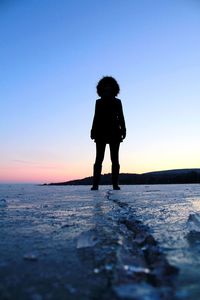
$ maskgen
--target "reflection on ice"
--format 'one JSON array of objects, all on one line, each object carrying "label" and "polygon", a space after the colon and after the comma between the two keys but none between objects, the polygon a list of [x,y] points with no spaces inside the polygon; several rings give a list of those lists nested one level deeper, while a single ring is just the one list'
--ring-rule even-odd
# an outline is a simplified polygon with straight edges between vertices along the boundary
[{"label": "reflection on ice", "polygon": [[31,261],[37,261],[38,260],[38,256],[36,254],[32,253],[27,253],[29,254],[25,254],[23,258],[26,260]]},{"label": "reflection on ice", "polygon": [[142,273],[149,274],[150,272],[151,271],[147,268],[138,267],[133,265],[124,265],[124,270],[128,272],[127,273],[131,274],[134,273]]},{"label": "reflection on ice", "polygon": [[7,205],[7,203],[5,199],[0,199],[0,207],[6,207]]},{"label": "reflection on ice", "polygon": [[120,298],[119,299],[127,299],[148,300],[159,300],[161,299],[160,296],[154,288],[150,285],[146,283],[140,284],[141,285],[136,284],[132,284],[128,283],[130,284],[122,284],[116,287],[115,290],[116,295]]},{"label": "reflection on ice", "polygon": [[189,230],[189,231],[193,231],[200,232],[200,214],[198,213],[194,213],[190,214],[187,222],[187,226]]},{"label": "reflection on ice", "polygon": [[94,230],[89,230],[89,231],[81,233],[77,241],[77,247],[78,249],[83,248],[92,247],[96,245],[98,241],[97,236],[96,238],[96,234]]}]

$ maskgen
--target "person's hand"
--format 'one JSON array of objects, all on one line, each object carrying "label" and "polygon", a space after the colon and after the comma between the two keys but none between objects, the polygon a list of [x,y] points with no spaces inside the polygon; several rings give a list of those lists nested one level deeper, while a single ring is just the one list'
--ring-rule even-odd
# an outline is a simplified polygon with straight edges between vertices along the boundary
[{"label": "person's hand", "polygon": [[126,131],[123,131],[122,134],[122,139],[125,139],[126,135]]},{"label": "person's hand", "polygon": [[93,132],[91,130],[90,137],[92,140],[95,139]]}]

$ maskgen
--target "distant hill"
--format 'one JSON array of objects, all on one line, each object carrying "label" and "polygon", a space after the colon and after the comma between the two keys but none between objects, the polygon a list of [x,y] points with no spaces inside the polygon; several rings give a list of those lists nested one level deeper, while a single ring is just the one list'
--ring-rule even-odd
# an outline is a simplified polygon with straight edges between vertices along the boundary
[{"label": "distant hill", "polygon": [[[119,185],[125,185],[148,184],[173,184],[196,183],[200,183],[200,169],[196,168],[191,169],[180,169],[161,171],[150,172],[141,174],[123,173],[119,174]],[[64,182],[45,184],[44,185],[92,185],[92,177],[86,177],[86,178],[68,181]],[[111,174],[105,174],[101,176],[101,180],[100,184],[107,185],[111,184]]]}]

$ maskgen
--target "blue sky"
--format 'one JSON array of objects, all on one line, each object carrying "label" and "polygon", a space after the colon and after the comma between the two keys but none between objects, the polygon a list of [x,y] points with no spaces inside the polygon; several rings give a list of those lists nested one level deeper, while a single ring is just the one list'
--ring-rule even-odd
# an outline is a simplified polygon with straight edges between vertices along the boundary
[{"label": "blue sky", "polygon": [[[47,0],[38,1],[10,0],[0,2],[0,91],[1,107],[0,130],[1,145],[0,152],[0,182],[38,182],[61,181],[80,177],[91,176],[96,147],[89,137],[96,96],[96,83],[104,75],[112,75],[120,82],[121,90],[119,97],[122,101],[127,125],[127,139],[122,143],[120,152],[121,172],[141,172],[177,168],[200,167],[199,151],[200,145],[198,137],[200,130],[199,120],[200,70],[200,4],[194,0],[172,0],[164,1],[152,0],[128,1],[114,0],[57,1]],[[106,155],[103,172],[110,172],[109,152]]]}]

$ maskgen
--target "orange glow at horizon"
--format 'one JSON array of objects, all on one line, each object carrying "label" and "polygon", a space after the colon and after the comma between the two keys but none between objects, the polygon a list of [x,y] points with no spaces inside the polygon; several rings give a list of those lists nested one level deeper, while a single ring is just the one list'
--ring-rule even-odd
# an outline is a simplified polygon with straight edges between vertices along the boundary
[{"label": "orange glow at horizon", "polygon": [[88,176],[91,176],[91,174],[87,175],[86,170],[82,169],[78,169],[74,166],[69,167],[58,164],[59,165],[50,165],[32,166],[14,165],[7,167],[1,168],[2,171],[0,175],[0,183],[41,183],[62,182],[80,178]]},{"label": "orange glow at horizon", "polygon": [[[39,184],[55,182],[62,182],[85,178],[93,175],[94,151],[93,152],[93,158],[79,159],[74,159],[74,156],[70,161],[62,163],[61,160],[52,162],[48,157],[44,160],[35,162],[30,160],[12,160],[8,161],[4,160],[2,167],[1,165],[0,183],[37,183]],[[130,151],[129,147],[122,147],[120,154],[120,173],[139,173],[139,174],[148,172],[174,169],[197,168],[200,166],[200,162],[198,154],[198,148],[196,147],[192,157],[186,152],[190,152],[186,148],[181,152],[174,148],[170,152],[169,149],[165,152],[158,148],[158,149],[153,148],[152,151],[149,147],[148,156],[145,151]],[[109,173],[111,172],[111,163],[108,148],[103,163],[102,174]],[[186,161],[185,157],[189,157]]]}]

